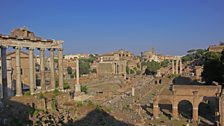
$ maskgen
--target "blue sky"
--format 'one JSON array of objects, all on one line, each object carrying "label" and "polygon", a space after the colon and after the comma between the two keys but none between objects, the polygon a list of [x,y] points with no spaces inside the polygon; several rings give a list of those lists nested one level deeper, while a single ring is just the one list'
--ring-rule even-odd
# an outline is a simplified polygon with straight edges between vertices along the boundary
[{"label": "blue sky", "polygon": [[156,48],[157,52],[168,55],[180,55],[185,54],[187,50],[194,48],[206,48],[211,44],[216,44],[220,41],[224,41],[224,0],[63,0],[0,0],[0,33],[9,34],[12,29],[16,27],[21,27],[25,26],[39,36],[46,38],[64,40],[64,54],[75,53],[104,53],[119,49],[125,49],[138,54],[142,51],[148,50],[153,47]]}]

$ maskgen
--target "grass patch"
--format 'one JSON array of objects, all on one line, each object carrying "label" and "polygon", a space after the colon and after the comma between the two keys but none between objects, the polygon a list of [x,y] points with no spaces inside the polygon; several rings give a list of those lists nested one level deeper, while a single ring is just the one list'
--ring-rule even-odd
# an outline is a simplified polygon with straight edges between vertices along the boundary
[{"label": "grass patch", "polygon": [[78,101],[75,103],[77,107],[82,107],[83,106],[83,102],[82,101]]},{"label": "grass patch", "polygon": [[26,91],[24,94],[24,96],[30,96],[30,91]]},{"label": "grass patch", "polygon": [[40,94],[38,96],[39,99],[43,99],[44,97],[44,95],[41,91]]},{"label": "grass patch", "polygon": [[58,96],[59,94],[59,90],[57,89],[56,88],[53,92],[54,96]]}]

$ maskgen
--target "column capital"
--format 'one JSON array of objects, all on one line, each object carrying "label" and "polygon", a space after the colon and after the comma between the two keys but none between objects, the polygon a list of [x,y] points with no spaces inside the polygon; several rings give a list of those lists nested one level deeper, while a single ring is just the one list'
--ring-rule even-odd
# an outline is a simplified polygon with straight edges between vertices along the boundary
[{"label": "column capital", "polygon": [[17,49],[21,49],[21,47],[17,46],[13,48]]},{"label": "column capital", "polygon": [[55,51],[55,48],[50,48],[47,50],[51,51]]},{"label": "column capital", "polygon": [[63,48],[59,48],[58,51],[63,51]]},{"label": "column capital", "polygon": [[29,50],[34,50],[34,47],[29,47]]}]

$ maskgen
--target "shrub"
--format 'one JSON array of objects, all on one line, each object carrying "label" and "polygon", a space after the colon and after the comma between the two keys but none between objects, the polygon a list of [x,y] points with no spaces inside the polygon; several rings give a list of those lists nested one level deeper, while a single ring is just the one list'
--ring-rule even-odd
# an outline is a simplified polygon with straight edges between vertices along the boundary
[{"label": "shrub", "polygon": [[83,102],[81,101],[77,101],[76,104],[77,107],[82,107],[83,106]]},{"label": "shrub", "polygon": [[64,85],[64,89],[70,89],[70,87],[68,83],[66,82],[65,81],[63,87]]},{"label": "shrub", "polygon": [[43,99],[44,97],[43,93],[41,92],[40,91],[39,98],[39,99]]},{"label": "shrub", "polygon": [[26,91],[24,94],[25,96],[29,96],[30,95],[30,91]]},{"label": "shrub", "polygon": [[88,90],[87,86],[85,86],[81,85],[81,92],[85,92],[83,93],[87,94],[87,90]]},{"label": "shrub", "polygon": [[57,101],[54,97],[51,102],[51,104],[52,110],[56,110],[57,108]]},{"label": "shrub", "polygon": [[59,90],[57,89],[56,88],[53,92],[53,93],[56,97],[59,93]]}]

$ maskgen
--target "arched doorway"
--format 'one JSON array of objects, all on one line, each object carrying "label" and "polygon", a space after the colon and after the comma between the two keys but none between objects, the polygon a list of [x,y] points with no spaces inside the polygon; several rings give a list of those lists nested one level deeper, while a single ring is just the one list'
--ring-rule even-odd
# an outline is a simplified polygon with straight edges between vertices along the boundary
[{"label": "arched doorway", "polygon": [[163,114],[161,115],[165,115],[168,119],[171,119],[172,115],[172,102],[167,99],[163,99],[159,101],[159,106],[160,112]]},{"label": "arched doorway", "polygon": [[181,117],[188,119],[192,119],[193,111],[193,106],[191,102],[187,100],[183,100],[179,102],[178,107],[178,112]]},{"label": "arched doorway", "polygon": [[207,97],[203,98],[203,101],[199,104],[198,109],[199,119],[200,117],[201,123],[202,123],[206,125],[215,125],[216,119],[215,112],[218,111],[218,100],[215,98],[208,98]]}]

